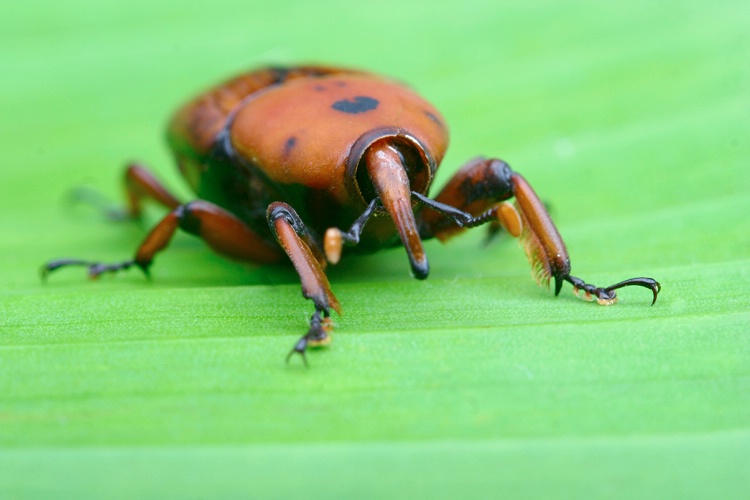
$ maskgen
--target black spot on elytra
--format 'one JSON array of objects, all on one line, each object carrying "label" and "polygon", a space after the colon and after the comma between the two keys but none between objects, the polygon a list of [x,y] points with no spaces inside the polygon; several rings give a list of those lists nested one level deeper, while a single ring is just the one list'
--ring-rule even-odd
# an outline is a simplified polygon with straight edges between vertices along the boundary
[{"label": "black spot on elytra", "polygon": [[445,128],[444,124],[442,122],[436,115],[429,111],[425,110],[424,111],[424,112],[427,117],[441,128]]},{"label": "black spot on elytra", "polygon": [[290,136],[287,140],[284,145],[284,156],[288,156],[296,145],[297,139],[295,136]]},{"label": "black spot on elytra", "polygon": [[352,99],[346,99],[337,101],[333,103],[332,108],[338,111],[351,114],[357,114],[373,110],[377,108],[379,104],[379,101],[371,97],[363,96],[357,96]]}]

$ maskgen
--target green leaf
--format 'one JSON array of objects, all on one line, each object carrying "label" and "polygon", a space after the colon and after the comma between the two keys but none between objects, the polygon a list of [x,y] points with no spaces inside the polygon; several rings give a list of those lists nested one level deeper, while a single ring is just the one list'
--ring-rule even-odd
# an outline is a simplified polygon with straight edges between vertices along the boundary
[{"label": "green leaf", "polygon": [[[3,161],[0,187],[0,497],[200,497],[741,498],[750,488],[750,301],[750,41],[750,9],[747,2],[537,2],[514,6],[493,2],[404,3],[296,2],[251,5],[241,2],[128,2],[123,5],[79,0],[6,5],[0,23],[0,149]],[[600,285],[635,276],[653,276],[664,288],[653,308],[647,289],[622,289],[619,304],[606,308],[574,299],[567,284],[559,298],[535,286],[518,243],[507,237],[485,248],[481,229],[445,244],[426,244],[433,272],[426,282],[412,280],[401,249],[343,261],[327,273],[343,308],[330,347],[309,353],[310,368],[283,359],[305,329],[313,307],[302,299],[295,272],[286,266],[252,267],[225,261],[190,236],[178,235],[153,266],[151,282],[135,270],[89,283],[81,269],[60,270],[43,285],[37,274],[43,262],[63,256],[116,262],[133,254],[145,228],[104,221],[95,210],[66,202],[70,190],[86,184],[115,200],[121,196],[121,167],[132,158],[145,161],[186,199],[189,195],[162,140],[164,122],[179,104],[216,81],[258,64],[321,61],[370,69],[410,83],[442,110],[452,129],[452,144],[436,183],[442,185],[463,162],[479,154],[502,157],[527,178],[550,208],[570,251],[574,274]],[[162,215],[156,208],[148,213],[149,225]]]}]

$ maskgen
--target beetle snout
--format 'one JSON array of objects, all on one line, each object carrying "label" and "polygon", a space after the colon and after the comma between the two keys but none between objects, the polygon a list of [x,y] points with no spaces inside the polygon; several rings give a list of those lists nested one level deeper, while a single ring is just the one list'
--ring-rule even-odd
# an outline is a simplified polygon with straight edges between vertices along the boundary
[{"label": "beetle snout", "polygon": [[385,210],[391,217],[409,258],[413,274],[418,279],[425,279],[429,273],[429,265],[418,230],[411,201],[411,188],[409,178],[398,151],[385,143],[369,148],[365,154],[364,158],[368,172],[374,188]]}]

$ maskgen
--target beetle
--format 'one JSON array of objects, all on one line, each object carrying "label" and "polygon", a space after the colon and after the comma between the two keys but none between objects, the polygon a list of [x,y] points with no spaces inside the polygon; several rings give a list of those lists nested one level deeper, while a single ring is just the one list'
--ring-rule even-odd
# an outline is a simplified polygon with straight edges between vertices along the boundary
[{"label": "beetle", "polygon": [[239,75],[194,98],[175,113],[167,128],[167,140],[179,169],[198,199],[183,204],[141,164],[130,164],[125,171],[127,217],[140,218],[143,200],[151,199],[171,211],[147,234],[132,259],[108,264],[78,259],[56,259],[43,266],[43,275],[66,266],[86,266],[91,277],[136,266],[147,275],[156,254],[165,248],[178,229],[197,236],[219,254],[243,261],[270,263],[289,258],[300,278],[303,296],[315,306],[306,333],[296,342],[286,359],[298,352],[306,363],[306,348],[330,343],[331,311],[342,311],[324,272],[327,264],[337,264],[343,253],[370,252],[385,248],[404,246],[414,278],[425,279],[430,271],[422,241],[433,238],[444,241],[469,228],[487,224],[493,230],[503,229],[522,242],[537,283],[547,286],[553,278],[555,296],[566,281],[587,298],[608,306],[617,300],[615,290],[629,285],[650,288],[654,304],[661,287],[654,278],[634,277],[607,287],[594,286],[570,274],[571,266],[565,244],[544,206],[526,180],[500,159],[479,157],[466,163],[432,199],[427,195],[448,146],[448,127],[438,110],[412,90],[388,78],[353,69],[310,65],[289,67],[267,67]]}]

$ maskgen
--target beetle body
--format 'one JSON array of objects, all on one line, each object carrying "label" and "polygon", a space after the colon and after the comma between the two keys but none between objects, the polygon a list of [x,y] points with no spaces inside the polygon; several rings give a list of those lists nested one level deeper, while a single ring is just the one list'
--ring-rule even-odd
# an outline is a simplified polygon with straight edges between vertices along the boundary
[{"label": "beetle body", "polygon": [[[266,209],[271,202],[282,200],[292,206],[312,230],[322,235],[328,227],[349,224],[376,195],[366,173],[359,169],[364,151],[377,141],[387,141],[398,148],[400,155],[410,157],[408,175],[412,190],[427,194],[435,172],[446,151],[448,140],[447,129],[440,114],[431,104],[404,86],[378,76],[349,70],[327,70],[316,68],[298,68],[294,71],[265,70],[238,77],[201,96],[178,111],[173,118],[168,130],[168,140],[183,174],[199,198],[213,202],[227,209],[273,241],[273,236],[266,231]],[[388,219],[375,218],[368,225],[356,250],[372,251],[398,242],[395,229]],[[263,82],[276,82],[252,91],[260,75]]]},{"label": "beetle body", "polygon": [[[109,265],[69,258],[46,264],[44,273],[69,265],[87,265],[91,277],[136,266],[147,272],[156,254],[165,248],[177,229],[196,235],[220,254],[243,261],[272,262],[288,257],[300,276],[303,294],[316,306],[308,330],[291,351],[304,355],[306,347],[329,342],[329,310],[341,311],[324,272],[327,264],[339,262],[344,247],[366,252],[403,244],[415,278],[426,279],[430,268],[421,241],[435,237],[443,241],[466,229],[488,223],[522,239],[535,278],[543,285],[554,279],[556,295],[565,281],[603,304],[615,303],[617,288],[633,285],[651,288],[654,302],[661,285],[651,278],[633,278],[608,287],[597,287],[570,275],[570,261],[563,241],[542,203],[524,178],[499,159],[476,158],[463,166],[433,199],[428,196],[431,183],[448,147],[447,126],[437,109],[410,89],[391,80],[361,71],[317,66],[302,66],[286,68],[267,68],[240,75],[198,96],[177,111],[168,126],[168,141],[180,170],[199,199],[183,204],[140,165],[130,165],[125,173],[129,217],[140,217],[142,199],[151,199],[170,209],[139,246],[134,258]],[[515,205],[504,201],[515,197]]]}]

